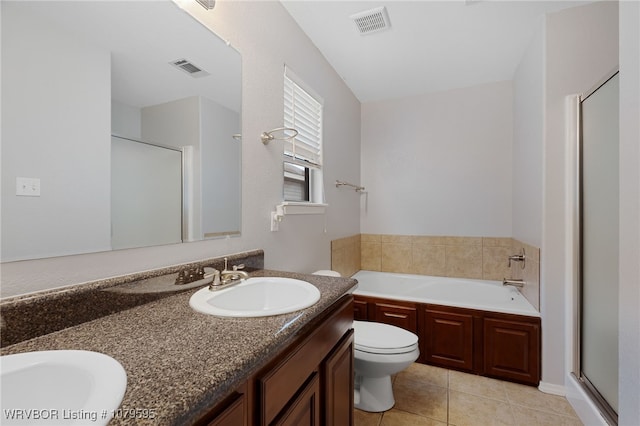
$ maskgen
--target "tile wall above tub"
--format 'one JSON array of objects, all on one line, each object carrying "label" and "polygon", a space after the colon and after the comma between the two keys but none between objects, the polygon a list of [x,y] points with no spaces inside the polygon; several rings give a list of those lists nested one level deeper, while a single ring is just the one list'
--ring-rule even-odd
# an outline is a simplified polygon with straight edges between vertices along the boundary
[{"label": "tile wall above tub", "polygon": [[[523,279],[527,282],[522,292],[534,307],[539,310],[539,286],[540,250],[534,247],[508,237],[468,237],[378,234],[359,234],[333,241],[331,246],[332,268],[345,276],[350,276],[361,269],[365,270],[437,276],[493,280],[500,281],[504,278]],[[524,246],[526,256],[525,269],[517,262],[513,262],[510,269],[508,265],[508,256],[519,253]]]}]

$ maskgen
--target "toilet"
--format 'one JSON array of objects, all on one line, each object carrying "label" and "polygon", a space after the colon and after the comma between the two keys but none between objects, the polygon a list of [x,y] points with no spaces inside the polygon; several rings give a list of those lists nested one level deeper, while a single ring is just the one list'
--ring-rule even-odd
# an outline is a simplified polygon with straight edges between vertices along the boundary
[{"label": "toilet", "polygon": [[[354,332],[354,357],[355,383],[354,406],[361,410],[371,412],[380,412],[390,410],[395,403],[392,387],[391,376],[403,370],[416,361],[419,355],[418,336],[404,329],[387,324],[357,320],[353,322]],[[341,275],[334,271],[323,270],[314,272],[314,275],[321,275],[338,277]]]}]

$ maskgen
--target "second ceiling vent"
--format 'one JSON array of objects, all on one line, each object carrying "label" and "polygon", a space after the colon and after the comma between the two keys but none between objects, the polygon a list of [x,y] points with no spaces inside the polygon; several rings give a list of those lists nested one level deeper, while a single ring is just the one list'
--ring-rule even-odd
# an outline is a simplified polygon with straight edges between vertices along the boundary
[{"label": "second ceiling vent", "polygon": [[176,60],[170,62],[170,64],[192,76],[197,78],[206,76],[210,75],[209,73],[194,64],[190,61],[184,58]]},{"label": "second ceiling vent", "polygon": [[369,34],[385,30],[391,27],[387,11],[385,7],[379,7],[351,15],[350,17],[355,23],[358,30],[361,35]]}]

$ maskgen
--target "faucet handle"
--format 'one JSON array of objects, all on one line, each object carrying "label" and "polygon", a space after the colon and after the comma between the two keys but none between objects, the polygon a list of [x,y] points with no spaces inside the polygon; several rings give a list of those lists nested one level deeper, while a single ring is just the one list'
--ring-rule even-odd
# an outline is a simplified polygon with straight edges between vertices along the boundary
[{"label": "faucet handle", "polygon": [[525,260],[526,258],[524,248],[521,248],[520,254],[512,255],[508,257],[508,265],[509,269],[511,267],[512,261],[521,262],[521,269],[525,269]]},{"label": "faucet handle", "polygon": [[232,267],[233,271],[237,271],[245,268],[245,265],[243,264],[238,264],[240,265],[235,265]]},{"label": "faucet handle", "polygon": [[221,285],[220,272],[220,271],[214,268],[213,267],[211,272],[205,273],[204,278],[207,279],[213,277],[212,281],[209,287],[210,290],[214,290]]}]

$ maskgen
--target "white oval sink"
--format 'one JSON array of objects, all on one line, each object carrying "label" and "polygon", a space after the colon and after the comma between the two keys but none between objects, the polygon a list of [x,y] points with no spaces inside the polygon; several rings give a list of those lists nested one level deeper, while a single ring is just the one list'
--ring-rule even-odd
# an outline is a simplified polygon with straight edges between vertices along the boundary
[{"label": "white oval sink", "polygon": [[120,363],[107,355],[95,352],[78,350],[56,350],[21,353],[0,357],[0,369],[2,386],[1,407],[1,424],[86,425],[106,425],[112,417],[112,411],[118,408],[125,393],[127,380],[126,372]]},{"label": "white oval sink", "polygon": [[241,283],[222,290],[212,291],[206,287],[194,293],[190,299],[190,305],[194,310],[207,314],[228,317],[258,317],[269,316],[293,312],[314,305],[320,298],[320,292],[316,287],[308,282],[291,278],[273,277],[251,277]]}]

